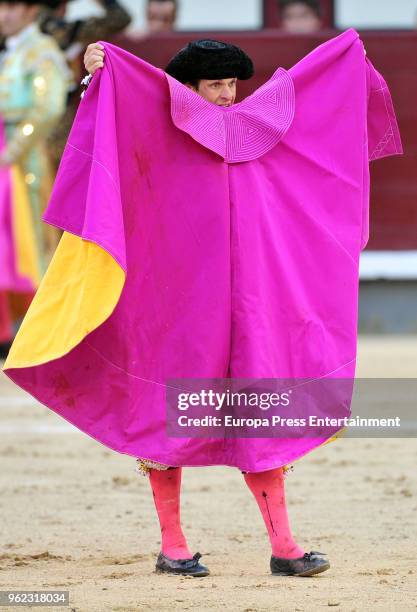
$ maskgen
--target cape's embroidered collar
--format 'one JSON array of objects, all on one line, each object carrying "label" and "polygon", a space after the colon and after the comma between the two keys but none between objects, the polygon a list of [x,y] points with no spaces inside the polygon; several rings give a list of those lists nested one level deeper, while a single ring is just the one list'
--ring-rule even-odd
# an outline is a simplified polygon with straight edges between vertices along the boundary
[{"label": "cape's embroidered collar", "polygon": [[295,108],[295,95],[293,82],[288,72],[279,67],[272,77],[252,94],[242,101],[228,108],[218,106],[209,102],[167,74],[171,97],[171,113],[174,124],[202,145],[223,157],[225,161],[229,163],[249,161],[257,158],[266,153],[278,143],[287,131],[293,120]]}]

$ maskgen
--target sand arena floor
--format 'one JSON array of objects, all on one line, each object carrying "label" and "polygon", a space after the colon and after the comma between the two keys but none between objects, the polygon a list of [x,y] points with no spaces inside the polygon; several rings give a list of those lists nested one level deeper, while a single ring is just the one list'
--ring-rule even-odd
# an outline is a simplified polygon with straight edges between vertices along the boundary
[{"label": "sand arena floor", "polygon": [[[320,448],[296,463],[285,484],[291,522],[296,539],[304,549],[326,552],[332,566],[329,571],[311,578],[274,577],[269,574],[270,550],[266,532],[257,507],[238,470],[230,468],[187,468],[183,470],[182,521],[191,549],[203,553],[202,562],[210,566],[211,576],[199,579],[157,575],[152,571],[159,548],[159,529],[148,480],[134,473],[135,459],[112,452],[69,425],[64,420],[31,399],[0,374],[1,535],[0,589],[70,590],[70,608],[43,608],[94,612],[160,610],[316,611],[331,607],[351,612],[417,610],[416,522],[417,500],[417,439],[343,439]],[[358,375],[376,377],[417,377],[417,337],[361,337],[359,342]]]}]

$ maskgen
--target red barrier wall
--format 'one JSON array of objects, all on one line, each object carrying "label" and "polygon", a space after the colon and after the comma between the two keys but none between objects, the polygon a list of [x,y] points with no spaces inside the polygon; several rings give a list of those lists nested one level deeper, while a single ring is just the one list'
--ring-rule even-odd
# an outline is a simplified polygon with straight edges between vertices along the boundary
[{"label": "red barrier wall", "polygon": [[[368,31],[360,33],[369,57],[375,66],[384,76],[390,88],[399,121],[405,155],[372,162],[371,234],[367,249],[417,249],[417,33],[409,31]],[[190,40],[203,37],[229,41],[242,47],[253,58],[256,69],[256,76],[249,81],[239,83],[239,98],[245,97],[269,78],[278,66],[290,67],[320,43],[338,34],[332,30],[295,38],[271,29],[257,32],[174,33],[140,41],[133,40],[122,36],[114,39],[115,43],[155,65],[163,68],[174,54]]]}]

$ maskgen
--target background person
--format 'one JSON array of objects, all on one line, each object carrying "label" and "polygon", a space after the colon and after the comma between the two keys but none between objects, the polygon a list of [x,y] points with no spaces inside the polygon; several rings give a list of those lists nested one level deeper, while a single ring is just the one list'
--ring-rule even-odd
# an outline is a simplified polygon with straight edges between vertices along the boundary
[{"label": "background person", "polygon": [[51,36],[56,40],[63,51],[77,83],[68,94],[65,112],[61,120],[52,131],[48,138],[48,151],[56,173],[78,107],[80,96],[80,89],[78,85],[83,70],[82,61],[82,55],[87,45],[97,39],[107,40],[124,30],[131,22],[131,16],[124,6],[117,0],[94,0],[97,4],[101,6],[104,12],[103,16],[93,16],[86,19],[79,19],[71,22],[66,19],[66,12],[69,0],[53,0],[49,7],[43,7],[39,17],[40,29]]},{"label": "background person", "polygon": [[322,19],[322,13],[321,6],[318,0],[280,0],[279,5],[281,17],[281,29],[286,32],[294,34],[304,34],[316,32],[323,28]]},{"label": "background person", "polygon": [[147,0],[146,13],[146,17],[147,31],[149,34],[153,34],[161,32],[169,32],[174,30],[175,28],[178,11],[178,4],[177,0]]},{"label": "background person", "polygon": [[[0,152],[0,169],[3,183],[2,196],[2,231],[10,246],[10,256],[7,261],[3,259],[1,265],[11,269],[1,271],[0,277],[7,280],[0,284],[3,322],[3,349],[7,350],[4,326],[9,329],[9,335],[13,335],[13,319],[17,322],[24,315],[57,243],[59,232],[41,222],[41,217],[50,195],[54,176],[47,152],[47,136],[65,112],[67,94],[73,83],[73,78],[64,56],[55,40],[40,31],[38,20],[42,3],[38,0],[12,0],[7,2],[0,1],[0,29],[4,38],[4,48],[0,56],[0,116],[4,129],[2,148]],[[9,305],[12,298],[14,306]]]}]

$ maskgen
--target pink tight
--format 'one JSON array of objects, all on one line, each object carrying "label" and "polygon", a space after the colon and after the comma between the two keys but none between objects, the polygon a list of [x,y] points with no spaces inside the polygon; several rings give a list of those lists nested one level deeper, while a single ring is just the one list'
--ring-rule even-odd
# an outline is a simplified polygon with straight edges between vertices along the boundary
[{"label": "pink tight", "polygon": [[[244,473],[245,482],[253,494],[257,502],[267,529],[272,549],[272,554],[277,557],[290,558],[295,558],[304,556],[304,551],[295,541],[291,533],[285,500],[284,481],[284,474],[282,466],[268,471],[257,473]],[[192,554],[189,549],[180,524],[180,492],[182,472],[182,467],[163,470],[150,469],[150,483],[152,488],[155,506],[158,514],[161,529],[162,543],[161,549],[164,554],[172,559],[192,559]]]},{"label": "pink tight", "polygon": [[181,467],[162,470],[150,469],[149,476],[155,505],[158,515],[160,524],[162,540],[161,552],[172,559],[191,559],[193,555],[188,548],[180,523],[180,492],[182,471]]},{"label": "pink tight", "polygon": [[286,505],[284,485],[284,476],[282,467],[258,473],[244,473],[244,478],[247,485],[252,492],[260,509],[269,537],[272,549],[272,555],[284,558],[293,558],[302,557],[305,551],[296,543],[291,533]]}]

